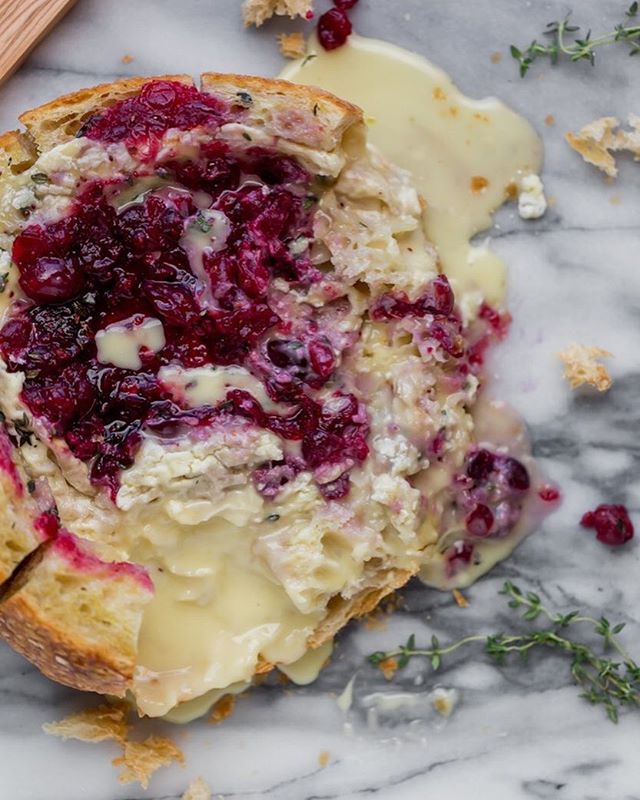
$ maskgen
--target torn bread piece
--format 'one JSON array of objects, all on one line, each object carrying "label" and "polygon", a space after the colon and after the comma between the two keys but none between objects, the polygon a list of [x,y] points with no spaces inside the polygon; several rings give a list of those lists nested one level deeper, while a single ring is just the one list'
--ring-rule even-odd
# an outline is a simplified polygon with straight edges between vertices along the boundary
[{"label": "torn bread piece", "polygon": [[58,736],[64,739],[74,739],[89,743],[94,743],[111,740],[124,744],[128,736],[129,730],[128,718],[132,707],[126,702],[122,701],[102,705],[73,714],[57,722],[43,724],[43,730],[48,734]]},{"label": "torn bread piece", "polygon": [[[409,175],[368,145],[361,110],[319,89],[256,77],[206,73],[198,89],[184,76],[130,79],[81,91],[22,115],[28,133],[8,135],[0,189],[0,225],[9,292],[0,295],[0,409],[7,419],[21,420],[11,463],[49,497],[47,539],[29,541],[9,567],[0,606],[0,633],[52,678],[80,689],[134,697],[139,713],[150,716],[210,707],[209,700],[247,686],[277,666],[293,665],[330,640],[350,619],[367,613],[429,562],[437,585],[452,588],[481,563],[482,545],[467,530],[455,489],[475,451],[473,408],[479,384],[478,346],[486,347],[497,312],[466,319],[425,232],[423,207]],[[520,462],[521,483],[498,499],[511,510],[498,536],[515,544],[529,477]],[[18,494],[9,497],[12,513],[35,514],[40,493]],[[489,471],[514,464],[500,449]],[[4,526],[0,541],[15,549]]]},{"label": "torn bread piece", "polygon": [[601,392],[609,389],[613,382],[605,365],[601,363],[601,359],[612,357],[611,353],[601,348],[573,343],[557,355],[565,365],[564,374],[572,389],[585,384],[591,385]]},{"label": "torn bread piece", "polygon": [[123,767],[118,777],[121,784],[137,783],[147,790],[151,776],[159,769],[174,763],[184,766],[185,761],[183,751],[170,739],[158,736],[151,736],[143,741],[128,741],[124,743],[123,755],[113,760],[114,766]]},{"label": "torn bread piece", "polygon": [[182,797],[182,800],[211,800],[212,796],[212,792],[210,786],[205,782],[203,778],[199,777],[192,781]]},{"label": "torn bread piece", "polygon": [[257,28],[274,15],[283,16],[288,16],[291,18],[300,17],[309,19],[313,13],[313,0],[244,0],[242,10],[244,22],[246,26],[255,25]]},{"label": "torn bread piece", "polygon": [[285,58],[296,59],[303,57],[306,52],[306,41],[303,33],[299,32],[288,33],[283,33],[278,35],[279,48],[281,53]]},{"label": "torn bread piece", "polygon": [[640,117],[634,114],[630,114],[628,120],[631,130],[619,130],[620,122],[616,117],[603,117],[596,120],[583,127],[577,134],[567,133],[565,137],[570,146],[580,154],[586,162],[595,166],[611,178],[617,177],[618,171],[615,159],[612,153],[624,151],[630,152],[636,161],[640,160]]}]

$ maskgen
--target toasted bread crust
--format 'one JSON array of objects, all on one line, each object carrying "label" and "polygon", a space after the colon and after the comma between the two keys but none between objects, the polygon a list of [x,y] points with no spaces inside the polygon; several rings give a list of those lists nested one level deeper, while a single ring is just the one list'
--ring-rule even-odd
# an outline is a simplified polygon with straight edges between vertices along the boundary
[{"label": "toasted bread crust", "polygon": [[73,138],[89,117],[128,97],[137,94],[144,85],[152,80],[169,80],[193,85],[192,77],[184,74],[157,76],[153,78],[133,77],[80,90],[60,97],[52,101],[20,114],[19,120],[26,128],[40,153]]},{"label": "toasted bread crust", "polygon": [[[65,569],[57,552],[55,540],[42,545],[24,562],[4,587],[0,600],[0,635],[16,650],[37,666],[47,677],[73,688],[123,697],[132,678],[136,662],[137,640],[144,602],[151,596],[147,588],[138,583],[135,577],[81,572],[72,564],[75,581]],[[112,584],[115,580],[118,592],[115,598]]]},{"label": "toasted bread crust", "polygon": [[[73,688],[123,697],[129,687],[135,666],[135,642],[121,650],[111,642],[91,642],[74,628],[73,620],[64,617],[64,613],[53,614],[40,603],[37,592],[32,591],[53,550],[49,544],[42,544],[36,537],[19,559],[4,566],[4,579],[8,578],[30,552],[30,558],[8,582],[0,599],[0,635],[50,678]],[[293,84],[287,81],[247,76],[206,73],[201,76],[202,90],[220,95],[237,104],[239,92],[251,95],[249,119],[257,120],[278,137],[303,146],[321,147],[329,151],[338,147],[346,129],[363,124],[361,109],[320,89]],[[147,78],[130,78],[74,92],[26,112],[19,117],[28,132],[12,131],[0,136],[0,168],[24,169],[31,165],[38,154],[73,138],[89,117],[121,100],[134,95],[149,81],[163,79],[192,84],[192,79],[184,74]],[[330,604],[327,615],[307,642],[314,649],[332,638],[350,619],[369,613],[381,599],[406,583],[413,574],[406,570],[389,570],[380,573],[375,583],[349,600],[337,597]],[[274,666],[261,658],[256,668],[256,675],[270,671]],[[0,510],[0,543],[7,538],[5,521]],[[0,560],[0,583],[3,578],[3,564]]]},{"label": "toasted bread crust", "polygon": [[26,488],[27,480],[18,462],[15,449],[3,427],[0,424],[0,587],[9,578],[22,562],[28,556],[38,548],[43,538],[34,527],[35,520],[38,515],[38,510]]}]

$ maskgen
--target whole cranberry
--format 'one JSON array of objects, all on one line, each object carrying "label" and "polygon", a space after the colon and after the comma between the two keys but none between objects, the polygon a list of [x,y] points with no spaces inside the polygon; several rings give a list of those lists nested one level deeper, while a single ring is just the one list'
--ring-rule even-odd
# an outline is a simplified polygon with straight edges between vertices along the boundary
[{"label": "whole cranberry", "polygon": [[486,449],[479,449],[468,458],[466,471],[467,475],[475,481],[479,482],[487,479],[494,467],[495,457],[493,453]]},{"label": "whole cranberry", "polygon": [[448,548],[444,555],[446,564],[445,569],[447,578],[451,578],[458,572],[466,567],[471,561],[474,551],[474,545],[468,542],[461,540],[457,540],[452,546]]},{"label": "whole cranberry", "polygon": [[528,472],[522,463],[511,457],[507,457],[501,460],[499,468],[505,476],[508,484],[511,488],[520,491],[525,491],[529,489],[530,485],[530,480]]},{"label": "whole cranberry", "polygon": [[36,259],[32,264],[22,266],[19,281],[21,287],[29,298],[41,304],[59,303],[70,299],[78,295],[84,286],[84,275],[70,259],[50,256],[44,256]]},{"label": "whole cranberry", "polygon": [[321,15],[318,21],[318,36],[320,43],[325,50],[332,50],[344,45],[352,31],[352,25],[345,11],[340,8],[334,8]]},{"label": "whole cranberry", "polygon": [[485,504],[478,504],[475,509],[468,514],[465,521],[467,531],[474,536],[481,538],[487,537],[491,532],[494,522],[494,516],[491,510]]},{"label": "whole cranberry", "polygon": [[593,511],[586,512],[581,519],[581,525],[586,528],[592,528],[596,530],[596,538],[601,542],[610,546],[621,546],[634,537],[634,526],[630,519],[626,508],[622,505],[615,505],[601,504]]}]

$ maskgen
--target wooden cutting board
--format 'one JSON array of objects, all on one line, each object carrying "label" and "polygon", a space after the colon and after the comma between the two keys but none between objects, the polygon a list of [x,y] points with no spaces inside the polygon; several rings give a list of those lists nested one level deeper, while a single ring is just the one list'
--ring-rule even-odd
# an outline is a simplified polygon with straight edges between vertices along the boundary
[{"label": "wooden cutting board", "polygon": [[0,84],[4,81],[17,67],[32,49],[55,25],[77,0],[0,0]]}]

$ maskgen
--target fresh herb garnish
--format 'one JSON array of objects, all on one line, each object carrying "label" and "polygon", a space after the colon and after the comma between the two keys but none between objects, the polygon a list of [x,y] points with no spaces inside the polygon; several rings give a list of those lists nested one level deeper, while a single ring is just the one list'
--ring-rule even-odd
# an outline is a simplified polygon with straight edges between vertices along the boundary
[{"label": "fresh herb garnish", "polygon": [[519,62],[520,77],[524,77],[535,60],[542,57],[549,57],[552,64],[556,64],[565,55],[572,62],[587,60],[593,65],[595,61],[595,48],[622,42],[630,46],[629,55],[640,54],[640,25],[630,25],[629,21],[637,17],[640,7],[639,2],[633,2],[626,12],[626,20],[615,26],[614,30],[594,37],[591,30],[579,38],[580,27],[570,24],[571,13],[563,19],[548,23],[543,34],[551,39],[550,43],[542,43],[534,40],[524,51],[512,44],[510,49],[512,57]]},{"label": "fresh herb garnish", "polygon": [[17,446],[20,447],[26,444],[31,445],[33,433],[29,428],[29,420],[25,412],[23,412],[22,417],[17,419],[13,419],[11,422],[17,441]]},{"label": "fresh herb garnish", "polygon": [[[510,598],[509,608],[523,610],[522,618],[529,623],[541,617],[549,621],[548,626],[523,633],[500,633],[488,635],[472,635],[443,647],[436,636],[432,636],[429,647],[416,647],[415,636],[410,636],[406,643],[390,651],[377,651],[367,658],[375,667],[393,658],[397,669],[402,669],[414,658],[428,658],[433,670],[438,670],[444,657],[469,644],[484,643],[484,652],[498,664],[503,664],[512,652],[525,657],[529,651],[539,647],[548,647],[570,658],[570,672],[575,684],[583,690],[581,696],[592,704],[603,706],[611,722],[618,722],[619,709],[625,706],[640,706],[640,668],[615,637],[624,629],[624,623],[613,624],[607,619],[580,615],[578,611],[562,614],[552,612],[542,604],[541,598],[533,592],[525,592],[507,580],[500,593]],[[580,624],[588,624],[603,641],[603,654],[599,654],[587,643],[570,638],[564,633],[568,628]],[[606,659],[604,652],[616,651],[618,660]]]},{"label": "fresh herb garnish", "polygon": [[31,179],[34,183],[39,184],[45,184],[49,182],[49,176],[45,173],[38,172],[40,173],[35,173],[31,175]]},{"label": "fresh herb garnish", "polygon": [[253,104],[253,98],[248,92],[240,91],[235,94],[241,104],[248,107]]},{"label": "fresh herb garnish", "polygon": [[5,273],[0,274],[0,294],[1,294],[5,291],[8,281],[9,273],[7,272]]}]

